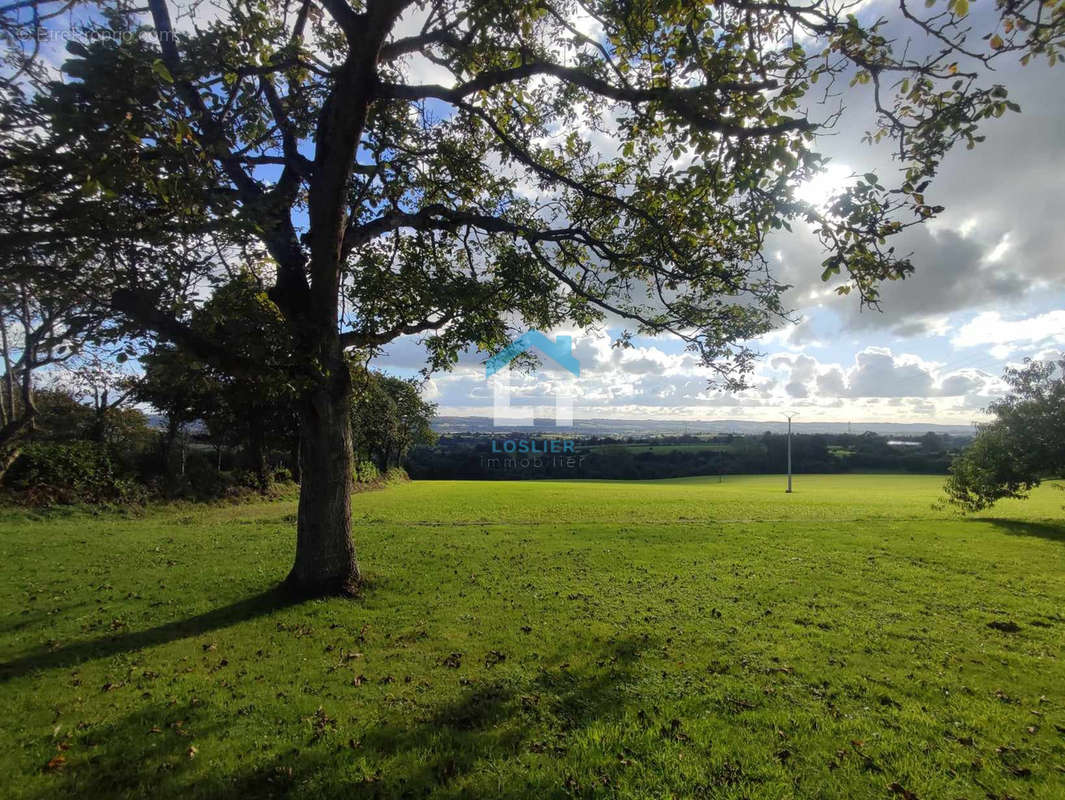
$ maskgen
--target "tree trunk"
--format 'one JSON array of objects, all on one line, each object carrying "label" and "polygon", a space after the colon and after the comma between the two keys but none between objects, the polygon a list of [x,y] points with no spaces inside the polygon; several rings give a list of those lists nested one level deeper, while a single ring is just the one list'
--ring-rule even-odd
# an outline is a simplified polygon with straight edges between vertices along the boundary
[{"label": "tree trunk", "polygon": [[329,359],[328,375],[305,390],[299,400],[300,423],[300,472],[301,480],[297,527],[297,541],[295,563],[286,582],[297,593],[308,596],[332,594],[352,595],[357,592],[360,578],[351,531],[350,504],[353,464],[350,418],[351,382],[347,367],[337,348],[335,357]]},{"label": "tree trunk", "polygon": [[290,466],[293,482],[299,485],[302,481],[300,469],[300,436],[298,427],[292,438],[293,444],[290,456]]},{"label": "tree trunk", "polygon": [[93,420],[90,435],[90,439],[95,442],[102,444],[106,443],[107,435],[107,421],[106,417],[110,409],[107,403],[107,393],[105,389],[102,398],[102,403],[98,398],[93,411]]},{"label": "tree trunk", "polygon": [[167,427],[165,433],[162,438],[162,455],[164,472],[171,489],[173,486],[173,480],[175,476],[174,461],[173,457],[174,451],[174,446],[178,432],[178,424],[173,416],[168,414],[167,419]]},{"label": "tree trunk", "polygon": [[21,446],[26,433],[30,430],[32,421],[28,414],[9,422],[0,429],[0,481],[2,481],[8,470],[18,458],[21,453]]},{"label": "tree trunk", "polygon": [[251,415],[249,433],[249,453],[256,478],[257,488],[261,493],[265,493],[269,487],[269,480],[264,427],[261,414],[259,409],[253,408]]},{"label": "tree trunk", "polygon": [[16,417],[12,414],[10,419],[0,430],[0,481],[5,476],[8,470],[15,462],[21,454],[21,446],[25,438],[36,429],[37,408],[34,401],[31,374],[28,366],[23,375],[21,390],[21,411],[20,416]]}]

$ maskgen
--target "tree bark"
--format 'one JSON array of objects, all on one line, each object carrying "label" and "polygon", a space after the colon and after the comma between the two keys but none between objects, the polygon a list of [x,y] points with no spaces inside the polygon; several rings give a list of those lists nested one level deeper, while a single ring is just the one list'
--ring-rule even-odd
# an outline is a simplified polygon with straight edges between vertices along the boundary
[{"label": "tree bark", "polygon": [[102,444],[106,442],[107,421],[106,416],[110,409],[108,402],[108,392],[105,388],[100,396],[96,394],[94,389],[94,395],[93,421],[90,433],[90,437],[92,441]]},{"label": "tree bark", "polygon": [[261,493],[265,493],[269,487],[269,479],[265,440],[265,432],[260,409],[253,408],[249,422],[249,453],[256,478],[257,488]]},{"label": "tree bark", "polygon": [[2,481],[8,470],[20,456],[22,443],[26,434],[30,429],[32,420],[28,414],[17,419],[13,419],[0,429],[0,481]]},{"label": "tree bark", "polygon": [[3,412],[0,418],[0,423],[5,426],[16,418],[17,414],[15,404],[14,381],[7,330],[7,319],[0,313],[0,352],[4,369],[4,373],[0,390],[0,408]]},{"label": "tree bark", "polygon": [[167,427],[164,435],[162,439],[162,454],[164,471],[168,482],[171,486],[168,488],[173,488],[173,480],[175,476],[174,461],[174,445],[177,438],[179,425],[172,414],[167,414]]},{"label": "tree bark", "polygon": [[350,421],[351,384],[347,367],[337,346],[331,357],[325,375],[305,390],[299,400],[300,423],[300,466],[301,484],[297,520],[297,539],[295,563],[286,581],[287,585],[300,595],[311,596],[332,594],[351,595],[356,594],[361,580],[351,533],[350,502],[353,472],[353,460]]},{"label": "tree bark", "polygon": [[290,456],[290,467],[293,481],[297,484],[302,483],[302,478],[300,470],[300,439],[299,426],[297,425],[296,429],[292,435],[292,440],[293,444]]}]

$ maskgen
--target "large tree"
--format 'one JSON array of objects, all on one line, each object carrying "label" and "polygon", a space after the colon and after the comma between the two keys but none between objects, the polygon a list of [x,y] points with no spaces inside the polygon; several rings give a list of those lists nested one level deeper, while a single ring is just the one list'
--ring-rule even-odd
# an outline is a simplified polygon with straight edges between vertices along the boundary
[{"label": "large tree", "polygon": [[166,413],[168,420],[166,453],[170,452],[180,426],[202,419],[215,442],[240,443],[261,492],[269,487],[268,449],[280,446],[291,452],[297,435],[293,405],[294,393],[289,378],[292,368],[285,327],[275,304],[268,299],[256,275],[244,271],[215,290],[210,299],[190,314],[188,329],[198,340],[223,343],[230,358],[249,367],[241,370],[221,369],[209,359],[198,358],[196,352],[168,343],[158,345],[141,359],[146,371],[138,387],[138,396]]},{"label": "large tree", "polygon": [[102,333],[107,323],[83,304],[80,294],[22,274],[4,282],[0,287],[0,413],[0,480],[19,455],[23,444],[37,426],[37,408],[34,397],[36,384],[46,370],[75,359],[87,338]]},{"label": "large tree", "polygon": [[416,382],[375,372],[358,363],[352,365],[353,397],[351,420],[354,451],[357,457],[369,459],[380,474],[401,466],[411,448],[420,444],[431,444],[437,439],[431,428],[431,422],[436,412],[436,405],[425,401]]},{"label": "large tree", "polygon": [[1022,367],[1005,369],[1004,379],[1010,390],[986,409],[995,416],[994,421],[981,425],[974,440],[953,462],[946,489],[950,501],[968,511],[984,510],[1004,498],[1023,498],[1046,478],[1065,476],[1065,360],[1043,361],[1026,359]]},{"label": "large tree", "polygon": [[[33,106],[49,120],[36,163],[49,180],[37,226],[8,241],[47,239],[49,221],[74,220],[65,237],[101,241],[115,267],[86,286],[138,327],[175,340],[239,372],[224,343],[199,337],[186,325],[190,308],[214,280],[203,256],[235,247],[259,247],[276,271],[270,294],[285,319],[296,361],[292,376],[301,424],[302,484],[292,585],[305,593],[352,591],[360,581],[349,520],[351,475],[350,378],[344,351],[377,348],[402,335],[424,334],[432,367],[447,366],[466,345],[495,351],[521,326],[590,325],[610,314],[638,334],[674,333],[729,385],[740,385],[754,355],[744,343],[768,329],[782,311],[781,291],[760,254],[766,233],[805,219],[826,245],[825,276],[844,275],[865,302],[876,302],[879,281],[907,276],[913,266],[890,247],[890,236],[939,212],[925,197],[928,182],[951,146],[979,141],[978,122],[1010,108],[1004,87],[979,83],[986,61],[1014,51],[1055,57],[1062,37],[1062,3],[1048,0],[999,3],[991,31],[969,31],[966,0],[913,10],[903,1],[896,25],[911,26],[896,42],[885,21],[854,16],[846,2],[630,0],[223,0],[221,14],[176,31],[167,0],[148,0],[147,21],[125,4],[113,6],[105,24],[119,35],[154,30],[73,45],[65,83],[50,84]],[[820,167],[815,137],[837,119],[832,81],[842,79],[873,87],[878,124],[869,136],[894,140],[903,180],[889,188],[871,174],[845,189],[825,212],[796,203],[793,192]]]}]

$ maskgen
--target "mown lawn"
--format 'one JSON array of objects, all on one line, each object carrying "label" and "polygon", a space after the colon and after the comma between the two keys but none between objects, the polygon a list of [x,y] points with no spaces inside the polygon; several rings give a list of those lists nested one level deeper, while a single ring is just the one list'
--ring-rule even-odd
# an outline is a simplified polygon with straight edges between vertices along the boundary
[{"label": "mown lawn", "polygon": [[0,517],[0,794],[6,798],[97,797],[367,797],[1065,798],[1065,495],[1048,485],[1029,500],[966,519],[937,508],[940,479],[915,476],[800,476],[790,497],[778,477],[694,479],[643,483],[416,483],[355,497],[357,542],[369,585],[362,599],[288,603],[272,589],[285,574],[293,546],[294,502],[158,510],[141,517],[76,514],[33,519],[12,511]]}]

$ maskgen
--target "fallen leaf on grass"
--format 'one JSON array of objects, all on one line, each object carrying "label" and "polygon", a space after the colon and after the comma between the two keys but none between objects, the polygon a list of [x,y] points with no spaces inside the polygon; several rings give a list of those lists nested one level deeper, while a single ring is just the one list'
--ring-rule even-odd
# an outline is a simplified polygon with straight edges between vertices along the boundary
[{"label": "fallen leaf on grass", "polygon": [[900,795],[906,800],[918,800],[917,795],[903,787],[902,785],[897,782],[893,782],[887,786],[888,790],[895,794]]},{"label": "fallen leaf on grass", "polygon": [[679,719],[672,719],[668,728],[664,726],[661,727],[660,732],[663,737],[676,742],[685,742],[690,741],[690,737],[681,730],[682,724]]}]

